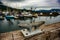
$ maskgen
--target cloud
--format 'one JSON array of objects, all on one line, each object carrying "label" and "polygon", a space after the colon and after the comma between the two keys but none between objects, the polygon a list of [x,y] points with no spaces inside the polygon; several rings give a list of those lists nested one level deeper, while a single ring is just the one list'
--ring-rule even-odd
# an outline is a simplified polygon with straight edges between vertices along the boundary
[{"label": "cloud", "polygon": [[[24,1],[20,0],[12,0],[14,1],[10,0],[2,0],[1,2],[5,5],[10,7],[19,9],[31,7],[38,7],[43,8],[44,7],[55,8],[59,8],[60,7],[58,1],[59,0],[22,0]],[[12,1],[12,2],[11,3],[11,1]],[[18,3],[18,1],[19,1],[19,2]],[[22,2],[21,3],[21,1],[22,1]]]},{"label": "cloud", "polygon": [[2,1],[13,2],[21,2],[26,0],[4,0]]}]

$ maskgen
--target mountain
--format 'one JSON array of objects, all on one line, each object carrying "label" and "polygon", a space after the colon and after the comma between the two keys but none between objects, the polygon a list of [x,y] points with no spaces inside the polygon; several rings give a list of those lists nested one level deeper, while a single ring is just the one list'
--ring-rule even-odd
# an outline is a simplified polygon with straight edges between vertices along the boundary
[{"label": "mountain", "polygon": [[2,4],[1,1],[0,4]]},{"label": "mountain", "polygon": [[4,4],[0,2],[0,9],[5,10],[8,8],[13,10],[13,8],[5,6],[6,5],[2,5]]},{"label": "mountain", "polygon": [[59,12],[60,12],[60,9],[53,9],[49,10],[39,10],[35,12],[46,12],[50,13],[51,12],[56,12],[54,11]]},{"label": "mountain", "polygon": [[6,9],[6,5],[5,7],[0,1],[0,9],[2,9],[2,10]]},{"label": "mountain", "polygon": [[60,11],[60,9],[51,9],[51,11]]},{"label": "mountain", "polygon": [[[1,3],[1,1],[0,4],[1,4],[3,5],[0,5],[0,7],[0,9],[5,10],[8,8],[12,10],[14,9],[17,10],[25,10],[23,9],[17,9],[9,7],[6,6]],[[60,12],[60,9],[52,9],[50,10],[42,10],[34,11],[33,9],[33,12],[47,12],[58,11]],[[26,11],[28,10],[26,9],[25,9]]]}]

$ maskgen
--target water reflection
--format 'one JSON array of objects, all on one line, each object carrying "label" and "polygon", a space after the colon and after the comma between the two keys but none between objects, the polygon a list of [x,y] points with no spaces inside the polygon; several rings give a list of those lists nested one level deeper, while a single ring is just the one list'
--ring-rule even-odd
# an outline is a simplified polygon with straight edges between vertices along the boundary
[{"label": "water reflection", "polygon": [[60,22],[60,15],[55,17],[51,16],[39,16],[36,18],[24,20],[18,20],[10,19],[12,20],[3,19],[5,20],[0,20],[0,32],[9,32],[10,31],[24,29],[17,26],[19,25],[17,24],[22,23],[29,23],[33,21],[34,21],[34,22],[45,21],[46,26],[48,24],[57,23],[55,22]]},{"label": "water reflection", "polygon": [[7,25],[12,26],[13,24],[13,22],[11,20],[7,20],[9,24]]}]

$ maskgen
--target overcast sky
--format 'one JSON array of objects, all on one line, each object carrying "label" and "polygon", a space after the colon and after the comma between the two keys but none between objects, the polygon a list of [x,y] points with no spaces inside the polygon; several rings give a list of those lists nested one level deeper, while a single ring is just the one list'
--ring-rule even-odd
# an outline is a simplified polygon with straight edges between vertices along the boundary
[{"label": "overcast sky", "polygon": [[[39,8],[43,9],[44,7],[44,5],[47,9],[51,8],[60,8],[60,0],[1,0],[1,2],[5,5],[10,7],[19,9],[23,8],[34,7],[39,7],[38,10]],[[49,8],[47,8],[47,7],[48,7]]]}]

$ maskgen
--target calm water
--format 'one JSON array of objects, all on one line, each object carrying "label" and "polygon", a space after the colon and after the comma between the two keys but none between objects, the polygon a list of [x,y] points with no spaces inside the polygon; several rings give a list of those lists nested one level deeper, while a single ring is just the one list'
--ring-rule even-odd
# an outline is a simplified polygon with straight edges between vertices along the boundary
[{"label": "calm water", "polygon": [[[11,31],[24,29],[25,28],[21,28],[17,25],[20,23],[30,23],[32,21],[30,19],[24,20],[17,20],[11,19],[11,21],[7,21],[6,19],[4,20],[0,20],[0,33],[4,32],[8,32]],[[37,18],[35,18],[31,19],[36,21],[34,22],[45,21],[45,23],[46,25],[58,22],[60,22],[60,15],[55,17],[49,16],[40,16]]]}]

